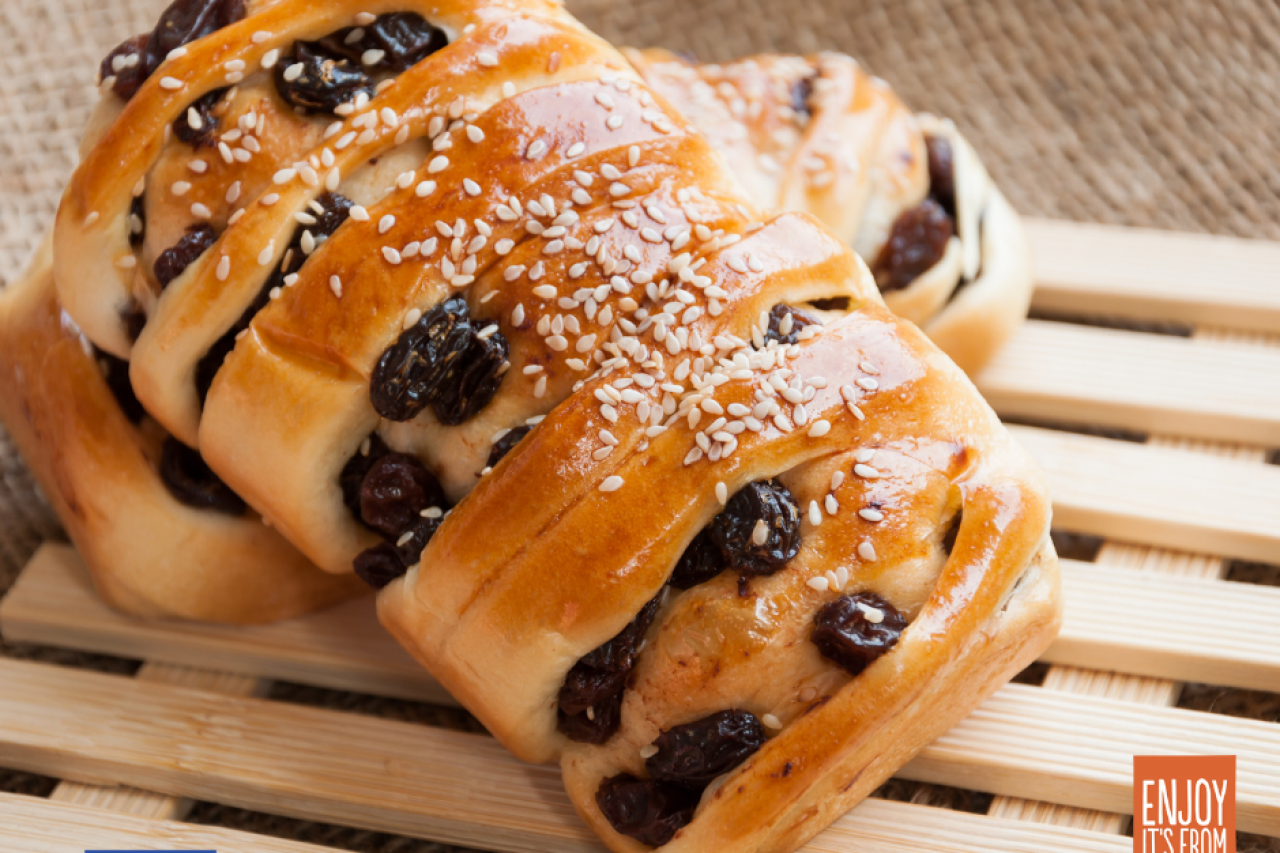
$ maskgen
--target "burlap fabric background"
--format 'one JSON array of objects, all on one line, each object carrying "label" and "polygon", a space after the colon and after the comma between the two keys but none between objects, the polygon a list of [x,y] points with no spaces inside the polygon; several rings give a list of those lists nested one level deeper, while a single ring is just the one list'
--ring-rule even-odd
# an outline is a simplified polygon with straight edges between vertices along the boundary
[{"label": "burlap fabric background", "polygon": [[[1280,171],[1276,154],[1280,130],[1280,5],[1273,0],[1115,0],[878,0],[871,2],[821,0],[574,0],[571,7],[592,27],[617,44],[666,46],[718,61],[758,50],[841,50],[858,55],[871,70],[888,79],[911,105],[953,117],[974,143],[1016,207],[1025,214],[1280,239]],[[62,184],[75,164],[77,139],[96,95],[92,84],[95,65],[112,45],[151,26],[166,0],[0,0],[0,282],[13,280],[52,219]],[[7,440],[0,432],[0,595],[39,542],[59,529]],[[437,845],[290,821],[200,804],[191,818],[379,853],[445,850]],[[474,725],[463,714],[300,688],[281,687],[277,697],[454,726]],[[1198,687],[1187,690],[1184,705],[1277,720],[1280,698]],[[985,808],[982,796],[894,783],[884,794],[974,810]],[[127,671],[127,662],[6,645],[0,653]],[[52,781],[0,772],[0,790],[48,792]],[[1240,570],[1240,579],[1274,578],[1275,572]],[[1280,850],[1250,839],[1241,849]]]}]

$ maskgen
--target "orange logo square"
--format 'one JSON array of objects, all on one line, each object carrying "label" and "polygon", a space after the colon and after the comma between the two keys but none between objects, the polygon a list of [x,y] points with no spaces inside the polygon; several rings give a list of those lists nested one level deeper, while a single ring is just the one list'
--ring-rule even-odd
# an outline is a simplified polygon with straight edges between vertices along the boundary
[{"label": "orange logo square", "polygon": [[1236,853],[1236,756],[1134,756],[1133,853]]}]

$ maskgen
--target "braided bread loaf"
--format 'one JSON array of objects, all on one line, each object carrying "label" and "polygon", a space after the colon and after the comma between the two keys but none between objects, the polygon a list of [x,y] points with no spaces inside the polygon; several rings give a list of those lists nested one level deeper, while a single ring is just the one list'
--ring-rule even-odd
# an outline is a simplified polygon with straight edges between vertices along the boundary
[{"label": "braided bread loaf", "polygon": [[320,573],[206,469],[196,453],[170,438],[144,412],[129,387],[126,363],[92,348],[56,303],[48,245],[39,252],[29,273],[0,293],[0,415],[89,568],[98,591],[115,607],[139,616],[167,616],[206,621],[249,623],[276,621],[323,607],[361,591],[352,578]]},{"label": "braided bread loaf", "polygon": [[693,64],[661,49],[624,51],[643,78],[697,126],[723,154],[756,203],[768,208],[811,212],[870,263],[888,308],[919,325],[960,367],[973,375],[1008,340],[1026,315],[1033,287],[1026,239],[1018,217],[991,180],[972,147],[950,121],[909,112],[884,82],[869,75],[851,58],[827,52],[810,57],[763,55],[725,64]]},{"label": "braided bread loaf", "polygon": [[[614,849],[787,850],[816,832],[1045,648],[1060,616],[1044,485],[961,372],[915,329],[886,310],[869,272],[844,243],[807,214],[762,215],[709,141],[645,85],[629,63],[552,3],[535,0],[448,0],[430,8],[413,2],[179,0],[145,43],[126,43],[108,61],[104,83],[129,101],[103,116],[59,211],[56,261],[59,296],[95,344],[131,359],[130,376],[141,403],[315,563],[334,574],[355,571],[378,588],[382,622],[520,757],[562,761],[573,802]],[[175,31],[208,36],[170,50]]]}]

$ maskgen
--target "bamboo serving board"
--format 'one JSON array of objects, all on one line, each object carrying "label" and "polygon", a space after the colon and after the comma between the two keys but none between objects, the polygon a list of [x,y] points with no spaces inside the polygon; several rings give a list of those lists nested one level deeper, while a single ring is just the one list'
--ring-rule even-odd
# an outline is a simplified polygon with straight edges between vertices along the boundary
[{"label": "bamboo serving board", "polygon": [[[1150,433],[1143,443],[1023,426],[1012,429],[1049,474],[1055,498],[1055,527],[1107,538],[1093,563],[1063,560],[1066,625],[1044,659],[1053,665],[1043,686],[1009,685],[900,771],[900,777],[998,794],[987,816],[882,800],[867,800],[805,847],[809,853],[921,851],[1123,852],[1131,847],[1122,833],[1131,801],[1132,754],[1238,754],[1238,825],[1241,830],[1280,837],[1280,725],[1173,708],[1182,680],[1280,692],[1280,589],[1222,580],[1227,559],[1280,563],[1280,466],[1265,464],[1266,449],[1280,447],[1280,244],[1043,221],[1031,221],[1039,310],[1183,323],[1195,328],[1190,338],[1031,320],[977,382],[1002,416]],[[245,629],[127,619],[100,603],[74,550],[46,544],[0,606],[0,629],[8,639],[147,660],[135,678],[0,658],[0,766],[64,778],[49,800],[0,794],[0,849],[17,853],[113,848],[193,847],[240,853],[305,853],[326,848],[180,823],[191,798],[496,851],[601,851],[568,803],[556,768],[522,765],[489,737],[262,699],[273,679],[441,704],[453,700],[380,630],[369,597],[293,622]]]}]

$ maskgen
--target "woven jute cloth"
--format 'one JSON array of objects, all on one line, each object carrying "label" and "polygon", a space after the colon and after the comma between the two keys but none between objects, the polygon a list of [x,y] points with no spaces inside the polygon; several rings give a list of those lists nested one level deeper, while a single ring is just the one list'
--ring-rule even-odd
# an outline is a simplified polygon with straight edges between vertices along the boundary
[{"label": "woven jute cloth", "polygon": [[[976,147],[1014,205],[1024,214],[1280,240],[1280,175],[1276,154],[1280,130],[1280,5],[1273,0],[1202,2],[1191,0],[818,0],[571,0],[570,6],[590,27],[617,44],[666,46],[708,60],[724,60],[755,52],[837,50],[853,54],[917,108],[954,118]],[[52,220],[62,186],[74,166],[80,131],[97,96],[92,82],[97,62],[113,45],[150,27],[167,0],[2,0],[0,12],[0,283],[14,280]],[[58,526],[6,437],[0,431],[0,596],[40,541],[58,535]],[[451,848],[200,804],[191,818],[364,851],[440,851]],[[1193,687],[1184,705],[1275,720],[1280,715],[1280,698]],[[400,705],[302,688],[281,688],[276,699],[316,703],[360,712],[401,715]],[[883,795],[973,810],[985,808],[985,798],[960,792],[894,783]],[[63,663],[120,669],[122,662],[8,645],[0,653],[48,657]],[[52,781],[0,772],[0,789],[47,793]],[[434,724],[474,725],[456,712],[424,712],[413,718]],[[1242,839],[1242,850],[1280,850],[1255,839]],[[1274,570],[1258,569],[1258,578],[1275,578]]]}]

